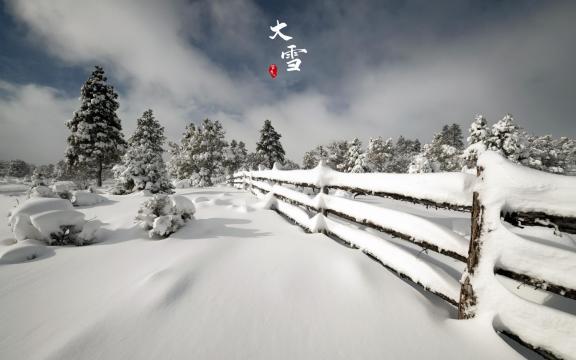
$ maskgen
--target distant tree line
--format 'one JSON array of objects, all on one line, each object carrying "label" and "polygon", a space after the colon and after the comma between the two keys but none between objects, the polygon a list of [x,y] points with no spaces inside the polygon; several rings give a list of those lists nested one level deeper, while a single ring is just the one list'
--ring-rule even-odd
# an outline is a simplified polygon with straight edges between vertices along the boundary
[{"label": "distant tree line", "polygon": [[[74,180],[85,188],[93,179],[100,187],[104,178],[114,177],[114,193],[123,194],[141,190],[170,193],[174,187],[171,180],[186,181],[189,186],[210,186],[241,169],[252,170],[270,168],[296,169],[300,166],[287,158],[280,136],[269,119],[264,121],[254,152],[249,152],[244,141],[226,139],[226,133],[220,121],[207,119],[199,123],[188,123],[179,142],[168,142],[169,162],[164,163],[165,141],[164,128],[148,108],[138,120],[136,130],[126,142],[122,131],[121,122],[116,113],[119,107],[118,96],[113,87],[109,84],[102,68],[97,66],[81,88],[80,107],[66,124],[70,132],[64,158],[55,164],[35,166],[22,160],[0,161],[0,176],[30,177],[37,182],[42,179]],[[369,172],[418,173],[457,171],[475,172],[477,158],[486,150],[497,151],[510,160],[540,170],[573,176],[576,172],[576,140],[566,137],[554,138],[550,135],[538,136],[528,134],[519,127],[511,115],[507,115],[490,127],[484,116],[478,114],[470,126],[466,143],[459,124],[444,125],[433,137],[431,142],[423,145],[418,139],[372,137],[365,148],[359,139],[339,140],[315,147],[304,154],[301,165],[305,169],[315,168],[320,161],[338,171],[361,173]]]}]

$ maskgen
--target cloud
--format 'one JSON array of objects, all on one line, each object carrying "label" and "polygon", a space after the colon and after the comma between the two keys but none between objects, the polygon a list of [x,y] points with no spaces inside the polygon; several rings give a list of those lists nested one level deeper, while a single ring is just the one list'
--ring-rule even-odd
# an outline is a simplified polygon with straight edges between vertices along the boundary
[{"label": "cloud", "polygon": [[78,101],[74,99],[66,99],[62,97],[58,90],[52,88],[33,85],[19,86],[0,81],[0,134],[0,153],[4,159],[32,159],[38,164],[54,162],[58,158],[63,156],[67,136],[64,123],[72,117],[72,113],[78,105]]},{"label": "cloud", "polygon": [[[153,108],[173,141],[179,137],[186,123],[207,117],[223,121],[229,137],[246,141],[253,148],[263,119],[270,119],[281,133],[288,155],[298,162],[304,152],[321,142],[358,136],[364,140],[371,136],[395,137],[401,134],[427,141],[443,124],[455,122],[467,126],[477,112],[485,113],[493,121],[510,111],[516,116],[521,126],[532,132],[576,136],[571,117],[575,111],[571,88],[576,76],[572,68],[576,55],[573,16],[576,6],[569,2],[537,7],[497,7],[491,11],[457,0],[432,3],[420,0],[401,2],[364,1],[352,7],[346,2],[315,1],[301,8],[289,8],[275,14],[249,0],[211,1],[140,1],[10,0],[11,12],[29,28],[35,43],[59,59],[72,65],[105,64],[112,83],[121,85],[121,117],[127,134],[133,130],[136,118],[147,108]],[[281,63],[279,52],[285,44],[267,40],[268,27],[278,16],[287,21],[289,32],[309,52],[303,60],[303,70],[300,74],[281,73],[276,80],[268,79],[264,69],[271,62]],[[71,102],[50,89],[38,88],[51,95],[56,108],[66,108]],[[65,137],[61,127],[54,127],[52,138]],[[25,117],[33,119],[36,109],[32,106]],[[7,99],[1,107],[14,108]]]}]

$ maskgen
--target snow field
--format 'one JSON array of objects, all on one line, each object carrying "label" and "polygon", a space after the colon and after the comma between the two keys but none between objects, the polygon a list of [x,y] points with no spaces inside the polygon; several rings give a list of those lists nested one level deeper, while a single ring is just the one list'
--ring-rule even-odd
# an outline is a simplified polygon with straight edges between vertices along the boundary
[{"label": "snow field", "polygon": [[[88,218],[97,218],[103,222],[102,242],[84,247],[45,247],[54,251],[51,256],[24,263],[0,265],[0,358],[53,359],[96,359],[109,358],[138,359],[223,359],[339,359],[424,358],[461,359],[463,354],[472,359],[518,359],[523,358],[493,332],[491,319],[480,317],[472,321],[454,321],[445,305],[403,282],[361,253],[343,247],[320,234],[307,234],[286,222],[248,194],[228,188],[201,189],[179,189],[178,194],[193,200],[197,211],[193,220],[169,238],[152,242],[134,222],[137,207],[149,196],[141,193],[122,196],[103,195],[110,200],[92,207],[78,209]],[[2,209],[12,206],[10,198],[1,196]]]}]

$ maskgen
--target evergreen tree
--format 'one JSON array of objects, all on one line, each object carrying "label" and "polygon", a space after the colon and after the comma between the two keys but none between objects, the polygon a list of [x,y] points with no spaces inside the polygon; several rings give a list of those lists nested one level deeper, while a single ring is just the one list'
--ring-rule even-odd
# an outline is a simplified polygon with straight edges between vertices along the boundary
[{"label": "evergreen tree", "polygon": [[422,147],[422,151],[414,156],[409,166],[408,173],[429,173],[434,172],[434,168],[430,159],[430,144],[426,144]]},{"label": "evergreen tree", "polygon": [[394,147],[393,151],[393,155],[386,170],[387,172],[400,173],[406,173],[408,170],[411,163],[413,157],[420,152],[421,148],[420,142],[418,139],[414,140],[410,140],[403,137],[404,136],[399,136]]},{"label": "evergreen tree", "polygon": [[266,166],[263,164],[267,163],[267,160],[263,154],[255,152],[252,152],[247,155],[244,167],[247,170],[257,170],[262,166]]},{"label": "evergreen tree", "polygon": [[471,125],[468,131],[469,135],[467,139],[468,143],[468,147],[463,151],[462,157],[465,171],[472,171],[476,168],[477,158],[488,148],[488,140],[490,133],[486,119],[483,115],[477,115]]},{"label": "evergreen tree", "polygon": [[518,161],[523,150],[522,140],[520,134],[520,128],[515,124],[514,119],[509,113],[505,117],[493,125],[489,136],[487,140],[487,146],[488,150],[497,151],[509,159],[516,162]]},{"label": "evergreen tree", "polygon": [[353,172],[360,173],[367,172],[368,168],[366,162],[366,156],[362,150],[362,143],[358,138],[354,138],[348,145],[348,150],[346,158],[346,161],[342,164],[338,170],[345,172]]},{"label": "evergreen tree", "polygon": [[206,118],[197,130],[193,141],[191,150],[192,154],[192,159],[198,170],[198,177],[195,185],[200,186],[213,186],[212,178],[223,172],[224,150],[227,145],[224,139],[225,133],[223,128],[219,121],[212,121]]},{"label": "evergreen tree", "polygon": [[143,114],[137,121],[137,126],[134,133],[128,142],[129,148],[122,158],[122,163],[114,167],[114,175],[116,182],[116,193],[123,194],[143,190],[148,190],[153,193],[163,192],[164,193],[173,193],[173,187],[169,181],[165,163],[163,159],[163,144],[165,140],[164,129],[154,117],[152,110],[147,110]]},{"label": "evergreen tree", "polygon": [[229,145],[225,150],[224,163],[224,170],[226,175],[231,175],[238,171],[242,167],[246,160],[247,154],[247,150],[244,143],[242,141],[238,142],[236,140],[232,140]]},{"label": "evergreen tree", "polygon": [[74,113],[73,119],[65,123],[71,132],[68,138],[68,147],[66,151],[67,161],[74,167],[84,165],[96,168],[96,178],[98,187],[102,185],[102,173],[105,166],[118,161],[125,148],[126,144],[121,129],[121,124],[116,112],[119,108],[118,97],[112,86],[106,83],[107,79],[102,68],[97,66],[81,89],[81,108]]},{"label": "evergreen tree", "polygon": [[442,134],[442,140],[443,144],[451,146],[459,150],[461,150],[464,148],[463,137],[461,128],[459,124],[455,123],[449,126],[447,125],[443,125],[441,136]]},{"label": "evergreen tree", "polygon": [[198,173],[199,170],[196,164],[193,160],[193,156],[198,150],[198,145],[199,141],[198,136],[198,132],[194,123],[187,125],[179,144],[169,143],[170,150],[169,151],[171,157],[168,166],[169,175],[179,180],[192,179],[194,175]]},{"label": "evergreen tree", "polygon": [[31,166],[24,161],[19,159],[17,160],[13,160],[9,162],[8,171],[8,176],[17,177],[24,177],[31,174],[32,170]]},{"label": "evergreen tree", "polygon": [[319,164],[320,160],[328,161],[329,154],[325,147],[320,145],[305,153],[303,157],[303,165],[304,169],[310,169],[315,168]]},{"label": "evergreen tree", "polygon": [[7,161],[0,160],[0,176],[6,176],[8,175],[9,167],[9,162]]},{"label": "evergreen tree", "polygon": [[276,131],[272,125],[270,120],[265,120],[263,127],[260,131],[260,139],[256,145],[256,152],[264,156],[265,160],[265,164],[264,165],[271,169],[274,163],[275,162],[284,163],[285,152],[280,141],[281,135]]},{"label": "evergreen tree", "polygon": [[349,144],[348,141],[342,140],[334,141],[327,145],[327,149],[328,157],[327,161],[327,165],[333,169],[338,170],[342,168],[347,160],[348,148]]},{"label": "evergreen tree", "polygon": [[284,163],[282,165],[282,169],[287,170],[295,170],[300,169],[300,166],[295,162],[289,159],[285,159]]},{"label": "evergreen tree", "polygon": [[367,149],[366,156],[367,165],[371,172],[385,172],[393,155],[393,145],[391,137],[385,141],[380,137],[375,138],[370,138]]}]

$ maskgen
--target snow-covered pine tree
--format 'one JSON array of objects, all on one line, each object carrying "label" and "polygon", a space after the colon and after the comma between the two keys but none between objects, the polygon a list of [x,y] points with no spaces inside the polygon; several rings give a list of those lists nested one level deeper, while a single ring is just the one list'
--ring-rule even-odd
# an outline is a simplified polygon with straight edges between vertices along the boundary
[{"label": "snow-covered pine tree", "polygon": [[393,149],[393,155],[387,167],[386,172],[398,173],[406,173],[408,169],[413,157],[421,151],[421,144],[418,139],[412,140],[404,138],[401,134],[397,140],[395,145]]},{"label": "snow-covered pine tree", "polygon": [[129,146],[127,152],[123,155],[121,164],[115,166],[113,169],[116,185],[115,192],[118,194],[124,194],[144,190],[148,190],[153,193],[173,193],[173,188],[168,177],[166,166],[163,159],[163,144],[165,140],[164,129],[155,118],[151,109],[145,111],[141,117],[137,120],[137,126],[135,131],[128,142]]},{"label": "snow-covered pine tree", "polygon": [[486,119],[483,115],[480,114],[475,116],[475,119],[470,126],[468,131],[469,135],[467,139],[468,143],[468,147],[463,152],[462,157],[464,165],[463,171],[475,173],[475,170],[478,157],[488,148],[488,140],[490,133]]},{"label": "snow-covered pine tree", "polygon": [[24,177],[31,174],[33,170],[32,170],[30,165],[25,162],[25,161],[17,159],[18,160],[12,160],[9,162],[8,169],[8,176],[17,177]]},{"label": "snow-covered pine tree", "polygon": [[263,127],[260,131],[260,139],[256,145],[256,152],[264,156],[265,160],[265,164],[264,165],[271,169],[274,163],[275,162],[283,163],[285,156],[285,152],[280,141],[281,135],[276,131],[272,125],[270,120],[265,120]]},{"label": "snow-covered pine tree", "polygon": [[429,157],[431,150],[430,151],[431,144],[426,144],[422,147],[422,151],[414,156],[410,164],[408,169],[408,173],[429,173],[434,172],[434,168],[431,161]]},{"label": "snow-covered pine tree", "polygon": [[310,169],[315,168],[319,164],[320,160],[328,161],[329,154],[325,146],[320,145],[305,153],[303,157],[303,169]]},{"label": "snow-covered pine tree", "polygon": [[[225,141],[225,132],[219,121],[213,121],[206,118],[197,130],[196,139],[196,144],[193,143],[192,155],[192,159],[198,169],[198,176],[194,185],[203,187],[213,185],[212,178],[223,173],[224,148],[228,145]],[[197,145],[197,151],[193,148]]]},{"label": "snow-covered pine tree", "polygon": [[376,138],[370,138],[367,149],[366,156],[366,160],[368,168],[373,172],[385,172],[391,159],[393,155],[393,146],[392,139],[390,138],[384,141],[382,137],[378,137]]},{"label": "snow-covered pine tree", "polygon": [[243,167],[247,170],[258,170],[261,165],[266,166],[263,164],[267,163],[267,160],[262,153],[252,152],[247,155],[245,163]]},{"label": "snow-covered pine tree", "polygon": [[318,163],[318,157],[316,152],[315,150],[317,149],[313,149],[304,153],[302,162],[304,170],[305,169],[311,169],[315,167]]},{"label": "snow-covered pine tree", "polygon": [[225,175],[231,175],[238,171],[242,166],[246,160],[247,154],[247,150],[244,143],[242,141],[238,142],[236,140],[232,140],[229,145],[224,152],[224,158],[223,163]]},{"label": "snow-covered pine tree", "polygon": [[367,172],[368,168],[366,162],[366,156],[362,149],[362,143],[358,138],[354,138],[353,140],[348,143],[348,151],[346,157],[346,161],[342,164],[338,170],[345,172],[355,172],[360,173]]},{"label": "snow-covered pine tree", "polygon": [[516,124],[512,115],[507,114],[499,121],[493,125],[487,140],[487,149],[494,151],[499,152],[510,160],[517,162],[522,154],[523,148],[522,140],[519,127]]},{"label": "snow-covered pine tree", "polygon": [[178,180],[191,179],[199,172],[197,165],[193,160],[193,156],[199,151],[199,133],[194,123],[190,123],[186,127],[179,144],[171,143],[169,145],[170,160],[168,166],[168,170],[170,175]]},{"label": "snow-covered pine tree", "polygon": [[344,165],[343,165],[347,160],[348,149],[349,143],[345,140],[341,140],[337,141],[334,141],[328,144],[327,149],[328,156],[327,161],[327,165],[333,169],[337,170],[341,169]]},{"label": "snow-covered pine tree", "polygon": [[286,158],[284,161],[284,163],[282,165],[282,169],[285,170],[295,170],[300,169],[300,166],[295,162],[291,160]]},{"label": "snow-covered pine tree", "polygon": [[461,150],[464,148],[463,137],[461,128],[459,124],[455,123],[451,125],[444,125],[442,129],[442,140],[443,144],[451,146],[459,150]]},{"label": "snow-covered pine tree", "polygon": [[81,108],[75,112],[73,118],[66,123],[71,132],[68,138],[68,146],[66,150],[66,159],[74,167],[82,165],[87,165],[96,169],[96,178],[98,187],[102,185],[102,174],[104,166],[117,162],[127,146],[122,133],[121,123],[116,113],[119,107],[118,96],[113,87],[108,84],[102,67],[97,66],[81,89]]}]

